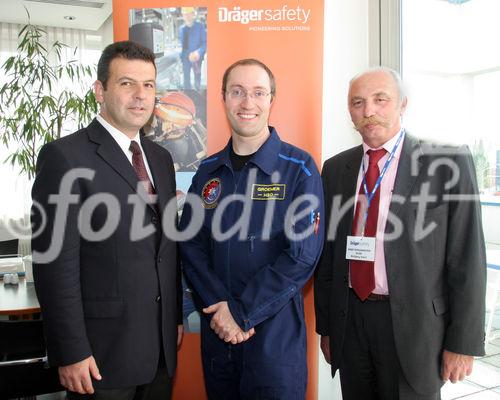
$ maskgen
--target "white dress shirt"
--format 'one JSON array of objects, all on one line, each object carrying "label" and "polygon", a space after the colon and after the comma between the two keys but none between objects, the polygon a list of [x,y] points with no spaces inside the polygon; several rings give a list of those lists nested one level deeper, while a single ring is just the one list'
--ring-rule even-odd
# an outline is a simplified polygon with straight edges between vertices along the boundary
[{"label": "white dress shirt", "polygon": [[[395,181],[401,152],[404,141],[403,137],[385,174],[379,186],[380,194],[379,211],[377,225],[374,268],[375,282],[375,287],[372,293],[381,294],[389,294],[386,269],[384,247],[384,234]],[[380,147],[386,149],[386,154],[379,160],[378,165],[380,171],[382,171],[383,167],[394,147],[401,133],[401,131]],[[355,195],[355,204],[357,204],[357,200],[363,175],[363,165],[361,165],[358,177]],[[371,149],[368,145],[363,142],[363,147],[364,155],[362,160],[366,168],[368,166],[369,158],[367,151]]]}]

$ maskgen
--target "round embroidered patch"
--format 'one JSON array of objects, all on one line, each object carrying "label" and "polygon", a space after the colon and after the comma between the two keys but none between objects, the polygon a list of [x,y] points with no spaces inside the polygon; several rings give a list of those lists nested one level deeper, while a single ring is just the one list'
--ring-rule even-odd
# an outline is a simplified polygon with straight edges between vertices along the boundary
[{"label": "round embroidered patch", "polygon": [[219,178],[213,178],[206,182],[207,183],[203,186],[202,193],[202,197],[206,208],[214,208],[217,204],[217,200],[219,199],[221,192],[221,182]]}]

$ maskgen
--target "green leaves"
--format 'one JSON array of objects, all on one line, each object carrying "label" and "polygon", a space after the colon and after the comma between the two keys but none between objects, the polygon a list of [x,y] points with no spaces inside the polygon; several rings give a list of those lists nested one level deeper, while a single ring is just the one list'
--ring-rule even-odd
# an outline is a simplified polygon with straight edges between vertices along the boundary
[{"label": "green leaves", "polygon": [[[46,32],[41,28],[28,23],[19,33],[20,39],[16,55],[8,58],[2,65],[1,73],[7,78],[7,82],[0,88],[0,140],[9,147],[10,154],[4,162],[19,166],[23,173],[27,173],[30,178],[34,176],[37,154],[42,145],[60,137],[64,126],[69,124],[74,127],[86,125],[97,112],[97,103],[89,84],[84,88],[84,82],[89,82],[95,71],[95,66],[84,65],[75,60],[76,49],[71,49],[65,44],[58,41],[47,47],[42,44],[46,42]],[[72,59],[67,60],[67,53],[71,53]]]},{"label": "green leaves", "polygon": [[490,167],[484,145],[483,141],[480,140],[475,142],[472,148],[472,154],[476,171],[476,175],[478,183],[479,190],[482,191],[486,188],[493,186],[491,182],[493,174],[492,173],[492,169],[494,173],[494,168]]}]

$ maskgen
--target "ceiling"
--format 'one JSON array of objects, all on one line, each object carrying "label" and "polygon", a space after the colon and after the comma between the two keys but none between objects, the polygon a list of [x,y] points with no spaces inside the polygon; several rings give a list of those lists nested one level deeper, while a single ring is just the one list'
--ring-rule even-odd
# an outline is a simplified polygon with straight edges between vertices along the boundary
[{"label": "ceiling", "polygon": [[[38,25],[91,30],[94,31],[99,29],[112,12],[112,0],[0,0],[0,21],[3,22],[26,24],[28,20],[25,8],[28,9],[32,24]],[[74,21],[63,18],[67,16],[75,17]]]}]

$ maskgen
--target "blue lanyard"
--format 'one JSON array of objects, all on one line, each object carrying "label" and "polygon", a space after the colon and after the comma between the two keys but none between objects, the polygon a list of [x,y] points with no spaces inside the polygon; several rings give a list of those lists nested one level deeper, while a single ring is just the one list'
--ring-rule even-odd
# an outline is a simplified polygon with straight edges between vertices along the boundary
[{"label": "blue lanyard", "polygon": [[364,159],[362,163],[363,178],[362,183],[365,195],[367,198],[367,206],[363,216],[362,229],[362,236],[364,236],[364,232],[368,216],[369,209],[373,198],[376,192],[380,185],[382,180],[386,173],[394,157],[396,151],[405,133],[404,129],[402,129],[398,139],[393,148],[381,171],[377,180],[371,192],[368,195],[368,189],[366,179],[366,175],[364,163]]}]

